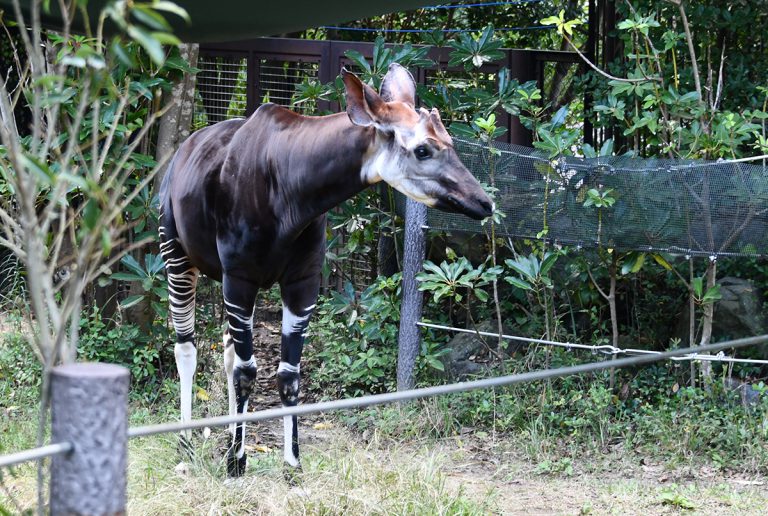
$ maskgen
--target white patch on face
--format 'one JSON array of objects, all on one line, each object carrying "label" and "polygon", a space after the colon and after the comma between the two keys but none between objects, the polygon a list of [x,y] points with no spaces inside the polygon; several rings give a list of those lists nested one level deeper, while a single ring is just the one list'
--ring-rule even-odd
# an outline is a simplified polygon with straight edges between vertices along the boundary
[{"label": "white patch on face", "polygon": [[310,314],[303,316],[299,316],[293,313],[283,304],[282,325],[282,335],[288,336],[304,328],[310,316]]},{"label": "white patch on face", "polygon": [[361,171],[361,179],[368,184],[373,184],[382,180],[411,199],[431,207],[436,203],[436,199],[428,195],[422,187],[423,177],[436,172],[431,170],[425,174],[419,174],[422,180],[416,181],[408,175],[416,175],[408,168],[433,168],[431,163],[423,162],[416,162],[415,158],[409,159],[408,154],[412,154],[413,150],[425,137],[423,129],[420,124],[415,132],[407,132],[407,142],[403,132],[396,132],[396,145],[390,149],[385,142],[380,141],[376,142],[377,147],[364,162]]}]

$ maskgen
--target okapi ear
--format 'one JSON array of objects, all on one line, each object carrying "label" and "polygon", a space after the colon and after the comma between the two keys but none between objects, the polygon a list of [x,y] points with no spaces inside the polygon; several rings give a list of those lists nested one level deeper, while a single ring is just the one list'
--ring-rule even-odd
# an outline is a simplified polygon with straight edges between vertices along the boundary
[{"label": "okapi ear", "polygon": [[387,102],[395,101],[399,101],[415,107],[416,85],[415,81],[408,69],[396,63],[391,63],[381,85],[380,94],[383,100]]},{"label": "okapi ear", "polygon": [[378,125],[385,116],[386,105],[379,95],[369,86],[365,84],[356,76],[344,68],[342,68],[341,73],[345,88],[345,96],[347,107],[346,111],[350,119],[355,125],[365,126]]},{"label": "okapi ear", "polygon": [[429,114],[429,118],[431,122],[437,136],[445,142],[451,145],[453,144],[453,140],[443,124],[439,113],[437,108],[432,108]]}]

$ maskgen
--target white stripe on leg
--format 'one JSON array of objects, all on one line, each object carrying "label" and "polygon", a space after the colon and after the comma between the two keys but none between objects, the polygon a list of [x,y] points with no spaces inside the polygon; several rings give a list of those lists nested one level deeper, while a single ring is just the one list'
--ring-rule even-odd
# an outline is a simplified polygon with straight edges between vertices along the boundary
[{"label": "white stripe on leg", "polygon": [[283,416],[284,428],[284,461],[293,467],[297,467],[299,464],[298,458],[294,456],[292,443],[293,433],[293,416]]},{"label": "white stripe on leg", "polygon": [[[234,383],[234,371],[235,351],[234,346],[231,341],[231,336],[226,332],[223,339],[224,343],[224,364],[227,381],[228,399],[229,415],[232,416],[236,415],[237,411],[236,397]],[[233,422],[229,427],[231,433],[234,439],[234,434],[236,426]]]},{"label": "white stripe on leg", "polygon": [[[236,453],[236,457],[239,459],[242,458],[245,452],[246,430],[246,423],[240,423],[241,433],[242,438],[240,446]],[[249,402],[245,401],[242,414],[246,414],[248,410],[248,403]]]},{"label": "white stripe on leg", "polygon": [[[181,422],[187,422],[191,421],[192,388],[197,361],[197,350],[192,342],[184,342],[175,344],[174,353],[180,380]],[[184,430],[184,436],[189,439],[191,436],[191,430]]]}]

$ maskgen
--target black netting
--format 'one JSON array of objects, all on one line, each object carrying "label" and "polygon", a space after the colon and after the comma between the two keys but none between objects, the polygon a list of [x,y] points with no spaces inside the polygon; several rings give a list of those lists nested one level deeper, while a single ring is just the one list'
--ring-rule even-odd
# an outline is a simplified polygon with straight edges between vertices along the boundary
[{"label": "black netting", "polygon": [[[762,161],[747,163],[692,161],[619,157],[583,158],[563,157],[552,160],[536,149],[495,142],[496,154],[476,142],[457,140],[455,146],[466,166],[484,183],[490,184],[489,172],[495,169],[496,201],[506,216],[497,231],[510,237],[537,238],[547,225],[546,239],[555,243],[586,246],[603,246],[626,250],[652,250],[691,255],[768,255],[768,166]],[[478,223],[462,216],[429,209],[429,228],[478,232],[487,230]],[[591,188],[606,194],[615,202],[609,207],[584,206]]]}]

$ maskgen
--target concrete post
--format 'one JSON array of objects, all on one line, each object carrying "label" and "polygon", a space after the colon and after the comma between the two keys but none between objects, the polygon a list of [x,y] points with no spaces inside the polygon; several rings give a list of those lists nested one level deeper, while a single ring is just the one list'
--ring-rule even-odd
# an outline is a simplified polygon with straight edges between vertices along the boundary
[{"label": "concrete post", "polygon": [[420,347],[420,330],[416,323],[421,319],[423,294],[419,289],[415,277],[421,270],[425,255],[425,232],[423,228],[427,220],[427,207],[408,198],[406,204],[404,248],[403,261],[402,294],[397,375],[397,390],[405,390],[413,388],[415,384],[415,362],[418,356]]},{"label": "concrete post", "polygon": [[54,368],[51,381],[52,425],[52,442],[71,442],[74,450],[66,455],[55,456],[52,460],[50,513],[54,515],[113,515],[124,514],[126,510],[127,464],[127,417],[129,373],[126,368],[109,364],[83,363],[73,363]]}]

